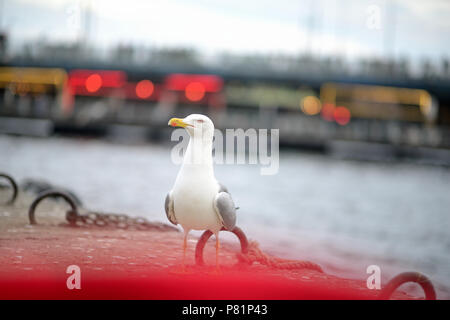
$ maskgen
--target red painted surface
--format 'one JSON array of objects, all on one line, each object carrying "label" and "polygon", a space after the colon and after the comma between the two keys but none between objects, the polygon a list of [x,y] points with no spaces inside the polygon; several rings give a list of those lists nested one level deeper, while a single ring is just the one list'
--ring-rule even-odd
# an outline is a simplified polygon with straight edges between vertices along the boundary
[{"label": "red painted surface", "polygon": [[[195,266],[195,237],[189,237],[186,259],[187,274],[180,274],[174,271],[179,270],[182,259],[182,247],[183,235],[179,232],[137,231],[81,228],[41,225],[30,227],[24,223],[13,221],[9,228],[14,232],[4,232],[1,239],[0,252],[0,299],[226,299],[375,299],[380,291],[367,289],[365,280],[346,279],[309,269],[286,270],[278,269],[255,263],[251,265],[238,263],[236,256],[240,246],[224,241],[219,256],[222,274],[214,274],[216,253],[214,239],[209,240],[204,250],[205,267]],[[67,279],[73,275],[65,271],[75,264],[80,270],[81,290],[67,288]],[[397,291],[395,299],[408,299],[412,298]]]}]

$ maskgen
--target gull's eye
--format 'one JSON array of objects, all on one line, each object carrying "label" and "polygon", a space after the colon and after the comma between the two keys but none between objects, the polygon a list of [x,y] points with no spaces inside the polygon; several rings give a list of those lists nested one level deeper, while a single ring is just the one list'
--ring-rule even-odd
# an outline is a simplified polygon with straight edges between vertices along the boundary
[{"label": "gull's eye", "polygon": [[202,123],[200,124],[204,123],[204,120],[199,119],[195,121],[198,123]]}]

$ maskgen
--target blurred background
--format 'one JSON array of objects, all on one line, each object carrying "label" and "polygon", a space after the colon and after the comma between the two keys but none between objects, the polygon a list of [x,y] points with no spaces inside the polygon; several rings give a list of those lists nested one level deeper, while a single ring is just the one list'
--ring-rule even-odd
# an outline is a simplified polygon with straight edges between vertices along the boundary
[{"label": "blurred background", "polygon": [[405,269],[421,271],[429,275],[437,284],[440,297],[450,297],[450,221],[449,212],[450,170],[450,1],[391,0],[203,1],[178,0],[152,1],[0,0],[0,169],[22,180],[31,178],[67,187],[78,194],[88,208],[140,215],[156,220],[165,220],[162,203],[175,178],[178,167],[170,162],[171,128],[167,127],[168,118],[196,113],[209,114],[218,129],[233,128],[276,128],[280,130],[280,172],[273,176],[261,176],[256,165],[218,165],[216,171],[218,179],[227,185],[240,208],[238,224],[266,248],[287,257],[312,259],[324,265],[328,273],[366,279],[366,267],[371,264],[380,265],[384,280]]}]

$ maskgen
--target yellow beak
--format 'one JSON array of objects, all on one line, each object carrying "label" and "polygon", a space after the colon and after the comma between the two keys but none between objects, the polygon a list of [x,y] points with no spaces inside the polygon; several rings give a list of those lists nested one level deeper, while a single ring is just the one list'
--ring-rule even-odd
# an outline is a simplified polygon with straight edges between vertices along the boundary
[{"label": "yellow beak", "polygon": [[173,127],[182,127],[184,128],[188,126],[192,126],[189,124],[184,122],[183,119],[177,118],[171,118],[167,124]]}]

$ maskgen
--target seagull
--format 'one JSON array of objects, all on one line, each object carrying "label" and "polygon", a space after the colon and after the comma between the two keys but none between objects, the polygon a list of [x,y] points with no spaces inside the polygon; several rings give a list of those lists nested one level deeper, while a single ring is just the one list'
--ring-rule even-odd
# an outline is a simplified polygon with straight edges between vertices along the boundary
[{"label": "seagull", "polygon": [[231,196],[226,187],[219,183],[215,178],[213,165],[212,150],[214,131],[214,124],[207,116],[199,114],[192,114],[182,119],[175,118],[169,119],[168,126],[185,128],[190,137],[187,149],[184,155],[183,162],[172,189],[167,195],[165,201],[165,210],[168,220],[173,224],[182,226],[184,233],[183,250],[182,271],[185,271],[185,263],[188,233],[192,230],[209,230],[215,235],[216,243],[216,270],[219,271],[219,251],[220,247],[219,232],[222,228],[232,231],[236,224],[236,208]]}]

